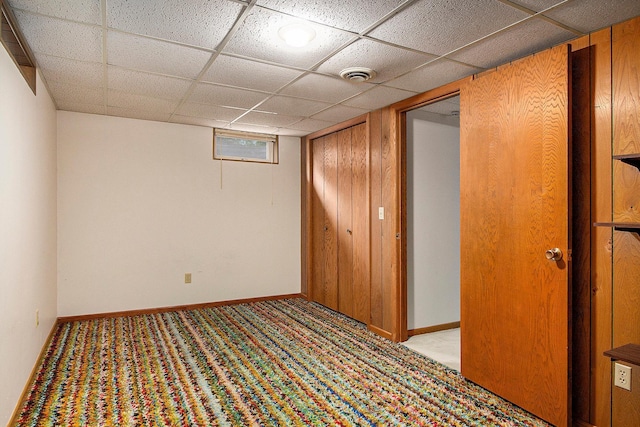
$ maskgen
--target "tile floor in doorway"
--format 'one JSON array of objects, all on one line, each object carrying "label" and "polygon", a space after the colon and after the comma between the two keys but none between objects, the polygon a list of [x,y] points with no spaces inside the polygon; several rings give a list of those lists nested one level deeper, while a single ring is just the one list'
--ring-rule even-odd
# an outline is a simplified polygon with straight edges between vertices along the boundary
[{"label": "tile floor in doorway", "polygon": [[428,357],[448,366],[453,369],[460,371],[460,329],[456,328],[447,330],[418,335],[411,337],[403,344],[417,352],[424,354]]}]

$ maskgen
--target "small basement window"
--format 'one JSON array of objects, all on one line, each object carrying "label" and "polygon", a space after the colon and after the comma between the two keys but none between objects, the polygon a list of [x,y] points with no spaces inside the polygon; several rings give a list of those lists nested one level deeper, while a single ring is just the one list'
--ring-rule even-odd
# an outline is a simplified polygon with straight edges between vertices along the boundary
[{"label": "small basement window", "polygon": [[214,159],[250,162],[271,163],[278,163],[278,136],[274,135],[244,132],[219,129],[214,129],[213,154]]},{"label": "small basement window", "polygon": [[31,53],[27,45],[17,27],[15,23],[16,21],[12,13],[5,0],[0,0],[0,40],[19,69],[34,94],[36,93],[36,71],[35,62]]}]

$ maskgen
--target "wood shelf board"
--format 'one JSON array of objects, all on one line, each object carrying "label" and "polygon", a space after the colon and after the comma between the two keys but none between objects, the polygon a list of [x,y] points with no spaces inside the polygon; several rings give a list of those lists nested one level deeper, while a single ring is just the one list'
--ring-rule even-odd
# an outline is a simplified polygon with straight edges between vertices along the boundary
[{"label": "wood shelf board", "polygon": [[603,353],[605,356],[609,357],[613,360],[618,360],[630,363],[636,365],[640,366],[640,344],[627,344],[622,346],[614,348]]},{"label": "wood shelf board", "polygon": [[629,154],[627,155],[614,155],[613,158],[614,160],[618,160],[628,164],[635,167],[640,171],[640,154]]},{"label": "wood shelf board", "polygon": [[593,224],[596,227],[612,227],[616,230],[621,231],[625,231],[629,232],[640,233],[640,223],[633,223],[611,222],[597,222]]}]

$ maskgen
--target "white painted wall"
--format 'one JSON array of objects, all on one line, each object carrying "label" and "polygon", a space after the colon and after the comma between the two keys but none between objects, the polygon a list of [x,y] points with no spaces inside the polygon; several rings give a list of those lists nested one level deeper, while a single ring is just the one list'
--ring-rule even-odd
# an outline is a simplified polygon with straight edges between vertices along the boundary
[{"label": "white painted wall", "polygon": [[[4,48],[0,44],[0,425],[7,424],[56,318],[56,111],[46,89],[38,76],[37,85],[37,97],[33,94]],[[36,328],[36,310],[39,310],[40,325]]]},{"label": "white painted wall", "polygon": [[[212,161],[212,130],[207,128],[59,111],[58,116],[58,315],[63,316],[162,307],[300,292],[300,138],[284,137],[280,138],[280,165]],[[184,273],[192,273],[192,284],[184,284]]]},{"label": "white painted wall", "polygon": [[460,263],[459,202],[460,193],[459,140],[459,127],[427,121],[431,117],[420,111],[407,112],[407,165],[408,275],[408,330],[460,321],[459,300]]}]

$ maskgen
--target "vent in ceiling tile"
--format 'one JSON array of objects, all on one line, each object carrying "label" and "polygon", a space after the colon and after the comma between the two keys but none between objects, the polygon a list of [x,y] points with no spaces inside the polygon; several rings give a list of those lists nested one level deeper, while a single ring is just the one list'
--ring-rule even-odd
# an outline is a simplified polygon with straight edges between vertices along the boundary
[{"label": "vent in ceiling tile", "polygon": [[371,79],[376,76],[376,72],[372,69],[361,67],[351,67],[345,69],[340,72],[340,76],[344,79],[353,82],[363,82]]}]

